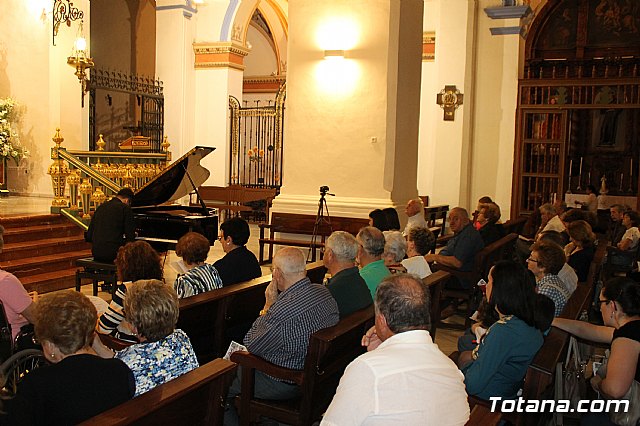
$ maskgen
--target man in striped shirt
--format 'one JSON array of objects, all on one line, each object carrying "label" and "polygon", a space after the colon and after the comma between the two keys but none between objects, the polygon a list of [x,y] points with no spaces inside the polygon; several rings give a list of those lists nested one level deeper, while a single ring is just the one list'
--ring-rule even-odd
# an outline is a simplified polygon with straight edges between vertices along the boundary
[{"label": "man in striped shirt", "polygon": [[[265,292],[266,304],[261,316],[255,321],[243,341],[249,352],[279,366],[302,370],[311,334],[321,329],[335,325],[339,319],[338,305],[327,288],[319,284],[313,284],[306,276],[304,253],[296,248],[288,247],[280,250],[274,255],[272,270],[272,281]],[[299,390],[295,384],[280,381],[256,370],[254,394],[257,398],[281,400],[294,398]],[[225,425],[237,424],[237,415],[231,402],[225,414]],[[228,393],[229,402],[240,393],[240,377],[236,377]]]}]

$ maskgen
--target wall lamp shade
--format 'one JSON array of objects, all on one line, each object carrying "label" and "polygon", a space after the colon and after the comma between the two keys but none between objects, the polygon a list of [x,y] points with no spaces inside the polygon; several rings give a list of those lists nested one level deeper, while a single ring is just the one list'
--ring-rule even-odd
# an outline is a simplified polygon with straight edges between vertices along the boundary
[{"label": "wall lamp shade", "polygon": [[325,50],[324,53],[324,58],[327,59],[344,59],[345,55],[345,51],[343,50]]}]

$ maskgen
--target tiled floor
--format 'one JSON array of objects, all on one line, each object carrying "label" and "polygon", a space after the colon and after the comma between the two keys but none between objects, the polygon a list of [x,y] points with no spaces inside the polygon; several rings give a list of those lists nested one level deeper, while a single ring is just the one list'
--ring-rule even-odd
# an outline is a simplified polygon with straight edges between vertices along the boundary
[{"label": "tiled floor", "polygon": [[[5,217],[14,215],[33,214],[46,214],[50,213],[51,198],[9,196],[0,198],[0,217]],[[446,355],[456,350],[457,339],[463,332],[443,329],[438,329],[436,336],[436,342],[440,348]],[[171,283],[175,281],[176,273],[170,265],[173,262],[179,259],[172,250],[164,260],[165,269],[164,274],[166,282]],[[257,225],[251,225],[251,236],[247,245],[247,248],[257,255],[259,250],[258,239],[259,231]],[[217,243],[212,247],[208,257],[207,262],[212,263],[224,256],[224,253],[219,243]],[[108,302],[110,299],[110,294],[100,291],[99,296]],[[92,290],[91,285],[85,285],[82,289],[83,293],[90,294]],[[269,265],[262,266],[263,274],[270,274]]]}]

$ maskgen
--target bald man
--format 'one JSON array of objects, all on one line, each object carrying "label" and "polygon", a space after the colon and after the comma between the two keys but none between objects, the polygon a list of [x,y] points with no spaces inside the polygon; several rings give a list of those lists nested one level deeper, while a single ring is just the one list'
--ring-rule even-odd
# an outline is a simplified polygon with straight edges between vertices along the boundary
[{"label": "bald man", "polygon": [[[328,289],[322,285],[312,283],[306,276],[306,257],[300,249],[292,247],[286,247],[279,250],[274,257],[272,267],[272,280],[265,292],[266,304],[261,316],[256,319],[243,341],[249,352],[279,366],[291,369],[302,370],[311,334],[321,329],[335,325],[339,320],[338,306]],[[254,394],[257,398],[276,400],[290,399],[298,394],[298,385],[280,381],[256,370]],[[230,387],[224,425],[237,424],[237,414],[232,404],[228,401],[241,392],[241,382],[238,376]]]}]

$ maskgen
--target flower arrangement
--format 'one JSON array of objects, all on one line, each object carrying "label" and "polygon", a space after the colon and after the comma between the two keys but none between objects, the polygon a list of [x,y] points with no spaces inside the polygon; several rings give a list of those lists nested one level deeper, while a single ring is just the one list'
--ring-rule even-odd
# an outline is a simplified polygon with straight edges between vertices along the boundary
[{"label": "flower arrangement", "polygon": [[0,158],[11,158],[18,164],[22,158],[27,157],[30,153],[20,144],[18,135],[14,128],[14,123],[17,118],[16,109],[17,103],[12,98],[7,98],[3,99],[0,99]]},{"label": "flower arrangement", "polygon": [[263,149],[259,149],[255,146],[252,150],[250,147],[247,151],[247,157],[248,155],[250,161],[257,161],[261,160],[264,155],[264,151]]}]

